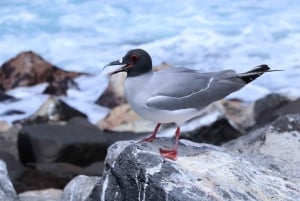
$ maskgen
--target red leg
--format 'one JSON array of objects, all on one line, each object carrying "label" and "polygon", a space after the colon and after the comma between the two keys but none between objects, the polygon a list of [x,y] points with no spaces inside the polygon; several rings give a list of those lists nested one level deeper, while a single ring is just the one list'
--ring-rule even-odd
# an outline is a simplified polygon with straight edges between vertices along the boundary
[{"label": "red leg", "polygon": [[155,128],[151,135],[150,137],[149,135],[149,137],[142,140],[139,142],[146,142],[144,141],[148,142],[152,142],[156,137],[156,135],[161,125],[161,123],[158,123]]},{"label": "red leg", "polygon": [[170,150],[164,149],[160,149],[160,152],[163,157],[173,160],[176,160],[177,159],[177,155],[178,143],[180,135],[180,127],[177,126],[176,133],[175,132],[176,136],[175,134],[176,139],[174,148]]}]

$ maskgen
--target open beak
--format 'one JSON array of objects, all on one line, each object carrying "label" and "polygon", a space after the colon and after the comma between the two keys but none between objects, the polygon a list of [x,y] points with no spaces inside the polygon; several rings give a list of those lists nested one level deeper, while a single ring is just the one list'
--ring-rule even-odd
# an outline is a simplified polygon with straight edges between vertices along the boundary
[{"label": "open beak", "polygon": [[108,64],[103,67],[102,74],[104,74],[110,76],[117,73],[121,72],[125,72],[127,67],[128,67],[128,64],[125,63],[124,64],[122,59],[118,60],[112,62]]}]

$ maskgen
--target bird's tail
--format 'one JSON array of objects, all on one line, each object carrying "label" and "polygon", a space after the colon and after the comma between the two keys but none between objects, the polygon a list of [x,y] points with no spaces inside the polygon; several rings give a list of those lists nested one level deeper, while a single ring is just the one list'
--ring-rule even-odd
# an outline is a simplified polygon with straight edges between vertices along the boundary
[{"label": "bird's tail", "polygon": [[238,74],[241,79],[246,83],[248,83],[254,80],[266,72],[277,71],[279,70],[270,70],[270,67],[268,65],[264,64],[257,66],[253,69],[244,73],[242,73]]}]

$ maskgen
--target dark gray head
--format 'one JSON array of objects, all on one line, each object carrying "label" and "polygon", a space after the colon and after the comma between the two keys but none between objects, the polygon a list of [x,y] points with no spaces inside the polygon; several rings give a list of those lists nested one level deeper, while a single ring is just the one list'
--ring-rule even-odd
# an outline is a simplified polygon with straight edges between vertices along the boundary
[{"label": "dark gray head", "polygon": [[140,75],[144,73],[152,71],[152,61],[150,56],[145,50],[139,49],[134,49],[127,52],[127,53],[122,59],[114,61],[105,66],[105,70],[109,67],[113,68],[112,72],[109,72],[110,75],[121,72],[127,72],[127,77],[132,77]]}]

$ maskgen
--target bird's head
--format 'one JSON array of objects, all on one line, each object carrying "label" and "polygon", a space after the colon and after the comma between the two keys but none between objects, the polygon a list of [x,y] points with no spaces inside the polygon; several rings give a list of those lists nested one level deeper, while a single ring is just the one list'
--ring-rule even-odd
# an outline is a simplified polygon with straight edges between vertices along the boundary
[{"label": "bird's head", "polygon": [[105,74],[112,75],[121,72],[127,72],[127,77],[131,77],[139,75],[148,72],[152,70],[152,61],[150,55],[145,51],[141,49],[133,49],[126,53],[126,55],[122,58],[118,60],[112,62],[106,65],[103,69],[103,73]]}]

